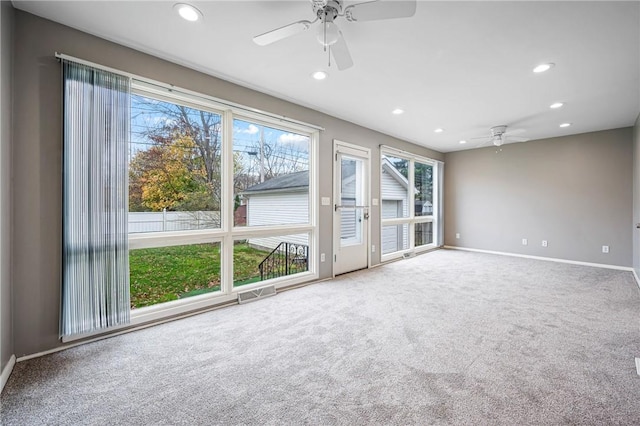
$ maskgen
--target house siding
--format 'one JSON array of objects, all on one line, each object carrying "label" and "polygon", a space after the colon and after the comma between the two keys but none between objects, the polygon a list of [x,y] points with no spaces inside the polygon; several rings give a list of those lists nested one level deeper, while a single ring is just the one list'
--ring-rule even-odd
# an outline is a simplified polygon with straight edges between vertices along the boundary
[{"label": "house siding", "polygon": [[[381,196],[382,200],[381,205],[381,217],[383,220],[401,217],[408,217],[409,213],[408,190],[399,181],[383,169],[381,176]],[[409,229],[408,225],[399,225],[397,226],[383,226],[381,236],[382,253],[386,254],[407,248],[409,245]]]},{"label": "house siding", "polygon": [[[408,195],[407,188],[402,185],[385,170],[383,170],[381,180],[381,197],[383,202],[386,200],[391,200],[402,201],[402,217],[409,217]],[[394,216],[382,217],[384,219],[401,217],[396,213]]]},{"label": "house siding", "polygon": [[309,196],[307,192],[275,192],[277,193],[253,194],[248,196],[247,207],[247,226],[281,225],[288,224],[301,224],[309,222]]},{"label": "house siding", "polygon": [[[341,209],[341,239],[353,239],[356,235],[356,209]],[[349,199],[343,198],[343,206],[345,201],[353,202],[353,199]]]},{"label": "house siding", "polygon": [[[392,226],[383,226],[381,238],[382,251],[383,255],[407,248],[409,243],[408,225],[394,225]],[[403,202],[400,200],[382,200],[382,218],[398,218],[398,204]]]},{"label": "house siding", "polygon": [[[307,192],[272,192],[260,194],[252,194],[247,197],[247,226],[259,226],[293,224],[303,224],[309,222],[309,196]],[[292,243],[309,245],[309,238],[308,234],[300,234],[298,235],[293,235],[258,238],[253,238],[249,240],[250,244],[256,246],[269,249],[274,249],[283,241]]]},{"label": "house siding", "polygon": [[[357,211],[354,209],[341,209],[341,234],[340,236],[342,240],[351,239],[356,237],[356,215]],[[343,206],[348,205],[357,205],[355,182],[355,174],[354,174],[342,180],[341,195],[342,196],[340,204]]]}]

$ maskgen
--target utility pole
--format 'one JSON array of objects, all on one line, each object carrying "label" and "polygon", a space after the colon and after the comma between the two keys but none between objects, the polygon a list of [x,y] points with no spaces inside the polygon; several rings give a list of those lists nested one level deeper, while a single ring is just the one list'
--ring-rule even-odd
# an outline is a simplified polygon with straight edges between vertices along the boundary
[{"label": "utility pole", "polygon": [[260,129],[260,178],[260,182],[263,183],[264,181],[264,130],[264,126],[261,126]]}]

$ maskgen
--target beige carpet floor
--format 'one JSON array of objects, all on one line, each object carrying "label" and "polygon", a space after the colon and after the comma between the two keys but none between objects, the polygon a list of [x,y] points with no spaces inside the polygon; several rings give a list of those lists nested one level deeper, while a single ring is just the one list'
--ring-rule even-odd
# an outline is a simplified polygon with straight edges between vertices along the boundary
[{"label": "beige carpet floor", "polygon": [[214,311],[134,332],[17,364],[1,398],[2,425],[174,425],[253,425],[308,424],[312,425],[541,424],[640,424],[640,380],[635,367],[635,357],[640,357],[640,293],[630,272],[468,252],[442,250],[365,271],[357,272],[255,302]]}]

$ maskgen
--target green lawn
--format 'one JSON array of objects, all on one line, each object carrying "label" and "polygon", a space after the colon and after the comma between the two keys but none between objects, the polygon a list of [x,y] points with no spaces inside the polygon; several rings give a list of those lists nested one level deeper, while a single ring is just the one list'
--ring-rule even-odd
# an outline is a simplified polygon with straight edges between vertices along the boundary
[{"label": "green lawn", "polygon": [[[130,273],[131,307],[136,308],[152,305],[177,299],[220,290],[220,247],[219,243],[167,247],[130,250]],[[255,282],[260,280],[258,264],[270,253],[249,247],[247,244],[235,244],[234,249],[234,286]]]}]

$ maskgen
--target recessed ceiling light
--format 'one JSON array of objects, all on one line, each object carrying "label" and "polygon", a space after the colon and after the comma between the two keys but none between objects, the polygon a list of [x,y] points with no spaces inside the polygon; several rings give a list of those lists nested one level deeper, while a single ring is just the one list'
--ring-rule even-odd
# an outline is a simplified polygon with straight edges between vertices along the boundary
[{"label": "recessed ceiling light", "polygon": [[199,10],[192,6],[188,4],[182,3],[178,3],[174,5],[174,9],[178,12],[181,17],[186,20],[192,22],[198,21],[203,15]]},{"label": "recessed ceiling light", "polygon": [[465,140],[460,140],[459,143],[461,144],[465,144],[468,142]]},{"label": "recessed ceiling light", "polygon": [[552,109],[554,109],[561,108],[564,104],[562,102],[557,102],[550,105],[551,110]]},{"label": "recessed ceiling light", "polygon": [[327,78],[328,76],[328,74],[326,72],[322,71],[317,71],[312,74],[312,77],[317,80],[323,80]]},{"label": "recessed ceiling light", "polygon": [[533,70],[534,73],[541,73],[546,71],[553,67],[556,64],[551,63],[547,63],[545,64],[541,64],[535,67]]},{"label": "recessed ceiling light", "polygon": [[403,114],[404,112],[405,111],[399,108],[397,108],[392,111],[392,114],[397,115]]},{"label": "recessed ceiling light", "polygon": [[445,129],[439,128],[438,128],[433,131],[436,133],[442,133],[444,130]]},{"label": "recessed ceiling light", "polygon": [[565,128],[571,126],[571,123],[563,123],[558,127]]}]

